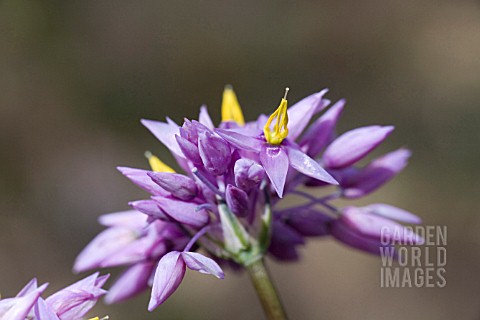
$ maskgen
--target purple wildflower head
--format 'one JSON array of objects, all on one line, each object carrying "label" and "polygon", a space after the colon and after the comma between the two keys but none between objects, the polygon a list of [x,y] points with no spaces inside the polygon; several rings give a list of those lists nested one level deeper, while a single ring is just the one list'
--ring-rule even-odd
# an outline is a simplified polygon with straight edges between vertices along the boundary
[{"label": "purple wildflower head", "polygon": [[100,276],[96,273],[55,293],[44,300],[41,295],[47,287],[48,283],[38,287],[36,279],[33,279],[13,298],[0,299],[0,320],[23,320],[27,319],[50,320],[75,320],[82,319],[89,310],[94,306],[98,299],[107,292],[101,288],[107,280],[109,275]]},{"label": "purple wildflower head", "polygon": [[[393,246],[382,242],[381,229],[402,230],[400,238],[391,232],[390,242],[409,240],[412,244],[422,243],[422,239],[400,223],[417,224],[421,220],[407,211],[384,204],[373,204],[368,206],[339,208],[333,202],[339,198],[352,199],[367,196],[398,174],[406,165],[410,152],[403,148],[377,158],[362,167],[357,164],[382,144],[393,130],[392,126],[367,126],[349,131],[338,136],[334,130],[345,105],[344,99],[336,102],[328,109],[330,101],[324,97],[328,90],[312,94],[288,108],[287,90],[278,107],[269,117],[261,116],[255,121],[246,122],[235,94],[231,86],[227,86],[224,91],[222,105],[222,121],[216,128],[205,106],[201,107],[198,121],[185,119],[181,126],[167,118],[166,122],[142,120],[143,124],[171,151],[183,173],[177,172],[150,153],[146,153],[151,169],[138,169],[119,167],[121,173],[150,194],[150,198],[129,202],[134,210],[102,216],[101,221],[107,228],[94,239],[78,257],[74,267],[76,271],[123,265],[126,269],[117,280],[105,298],[108,303],[123,301],[152,286],[152,293],[148,307],[150,311],[162,304],[180,285],[187,269],[210,274],[222,279],[224,274],[220,266],[233,265],[247,267],[268,255],[281,260],[298,260],[299,248],[311,237],[331,237],[351,247],[375,254],[384,246]],[[279,204],[283,197],[299,196],[304,202],[291,207],[280,208]],[[316,190],[325,188],[322,198],[315,195]]]}]

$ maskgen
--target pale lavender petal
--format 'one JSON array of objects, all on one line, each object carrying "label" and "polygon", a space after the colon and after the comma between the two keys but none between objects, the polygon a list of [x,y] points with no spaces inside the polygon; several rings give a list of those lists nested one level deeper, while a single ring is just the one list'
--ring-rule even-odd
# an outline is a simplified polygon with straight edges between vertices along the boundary
[{"label": "pale lavender petal", "polygon": [[152,219],[159,219],[165,221],[169,221],[169,217],[160,208],[157,203],[153,200],[137,200],[139,201],[135,201],[129,202],[129,205],[136,210],[147,215]]},{"label": "pale lavender petal", "polygon": [[81,318],[94,306],[98,299],[106,293],[106,290],[101,289],[101,285],[103,285],[107,278],[99,278],[97,273],[94,274],[75,283],[61,290],[47,298],[46,301],[47,305],[63,320],[76,320]]},{"label": "pale lavender petal", "polygon": [[393,178],[406,167],[409,158],[411,154],[409,150],[401,148],[395,151],[391,152],[372,161],[370,164],[354,173],[346,183],[341,183],[344,188],[343,192],[343,196],[347,198],[357,198],[365,196],[374,191]]},{"label": "pale lavender petal", "polygon": [[35,316],[37,320],[60,320],[60,319],[57,315],[46,303],[44,299],[41,298],[40,297],[35,305],[34,312],[35,310]]},{"label": "pale lavender petal", "polygon": [[197,196],[198,190],[196,183],[190,178],[184,175],[175,173],[163,172],[149,172],[148,175],[154,182],[167,191],[171,193],[175,197],[187,201],[191,200]]},{"label": "pale lavender petal", "polygon": [[124,211],[106,214],[99,217],[99,221],[103,226],[112,227],[123,227],[131,229],[143,229],[146,225],[146,218],[141,214],[137,211],[133,210]]},{"label": "pale lavender petal", "polygon": [[289,131],[288,138],[293,141],[300,135],[308,124],[312,117],[315,113],[321,111],[319,107],[322,103],[322,98],[328,90],[324,89],[303,99],[292,106],[287,110],[288,116],[288,129]]},{"label": "pale lavender petal", "polygon": [[136,234],[131,229],[123,228],[110,228],[103,231],[94,238],[82,251],[77,257],[74,264],[74,271],[76,273],[99,267],[102,262],[109,257],[122,249],[129,244],[135,241],[137,238]]},{"label": "pale lavender petal", "polygon": [[356,162],[361,159],[383,142],[389,134],[393,131],[394,127],[392,126],[370,126],[359,128],[346,132],[332,142],[327,148],[323,156],[323,160],[325,165],[330,168],[341,168],[346,167]]},{"label": "pale lavender petal", "polygon": [[214,125],[212,120],[205,105],[202,105],[200,109],[199,120],[200,123],[204,125],[211,130],[215,129],[214,128]]},{"label": "pale lavender petal", "polygon": [[153,197],[152,199],[156,201],[164,212],[165,212],[176,221],[190,225],[194,227],[201,227],[205,225],[208,221],[208,213],[203,209],[196,211],[198,204],[162,197]]},{"label": "pale lavender petal", "polygon": [[37,279],[35,278],[33,278],[30,282],[25,285],[16,296],[16,297],[20,297],[24,296],[29,293],[34,291],[38,288]]},{"label": "pale lavender petal", "polygon": [[48,284],[44,284],[36,289],[25,294],[24,296],[20,296],[15,298],[4,299],[0,300],[0,319],[5,320],[24,320],[33,308],[38,299],[45,289],[47,288]]},{"label": "pale lavender petal", "polygon": [[167,118],[168,123],[157,121],[142,119],[141,123],[151,131],[155,137],[163,143],[170,151],[178,156],[183,157],[183,154],[180,149],[175,139],[175,135],[179,134],[179,126],[169,119]]},{"label": "pale lavender petal", "polygon": [[168,195],[168,193],[152,181],[148,174],[149,171],[140,169],[125,167],[116,167],[123,175],[129,179],[135,184],[141,188],[154,195]]},{"label": "pale lavender petal", "polygon": [[217,176],[226,173],[230,165],[231,157],[231,152],[229,144],[222,138],[210,132],[205,132],[199,134],[198,144],[199,152],[201,158],[205,169],[210,173]]},{"label": "pale lavender petal", "polygon": [[247,193],[241,189],[229,184],[226,189],[225,196],[227,204],[231,211],[236,215],[241,217],[245,217],[248,213],[249,203],[249,199]]},{"label": "pale lavender petal", "polygon": [[245,135],[233,130],[215,129],[215,132],[235,147],[241,149],[249,151],[254,151],[258,152],[262,149],[263,142],[253,137]]},{"label": "pale lavender petal", "polygon": [[261,163],[265,170],[269,178],[279,197],[282,198],[287,174],[289,165],[289,161],[287,153],[280,147],[264,146],[260,153],[260,159]]},{"label": "pale lavender petal", "polygon": [[180,136],[176,135],[175,137],[180,149],[186,158],[194,163],[194,164],[199,165],[203,165],[199,152],[197,145],[186,139]]},{"label": "pale lavender petal", "polygon": [[105,297],[105,303],[109,304],[121,302],[137,295],[144,291],[148,288],[148,282],[154,270],[155,266],[155,262],[144,262],[135,264],[122,273],[116,281],[111,287]]},{"label": "pale lavender petal", "polygon": [[389,219],[366,212],[360,208],[352,207],[347,207],[342,210],[343,213],[340,219],[350,228],[356,232],[367,237],[369,237],[379,241],[381,240],[391,242],[396,242],[418,244],[423,244],[423,238],[416,234],[409,228],[407,228],[400,224]]},{"label": "pale lavender petal", "polygon": [[198,253],[192,252],[182,252],[182,256],[184,261],[188,267],[193,270],[198,271],[205,274],[210,274],[218,278],[223,279],[224,277],[224,273],[218,264],[213,260]]},{"label": "pale lavender petal", "polygon": [[305,148],[308,155],[312,157],[316,157],[331,141],[333,137],[336,124],[345,104],[345,100],[342,99],[336,103],[310,126],[309,127],[304,136],[302,136],[300,144],[303,150]]},{"label": "pale lavender petal", "polygon": [[374,240],[370,238],[363,236],[353,231],[340,220],[336,220],[331,226],[330,232],[332,236],[341,242],[349,246],[363,251],[369,253],[377,255],[381,254],[380,248],[385,247],[391,247],[394,251],[394,247],[390,245],[382,245],[379,240]]},{"label": "pale lavender petal", "polygon": [[234,170],[235,180],[236,186],[246,191],[249,191],[259,185],[265,176],[265,172],[264,168],[253,160],[241,158],[236,161],[234,166]]},{"label": "pale lavender petal", "polygon": [[334,185],[338,185],[338,182],[324,169],[314,160],[301,151],[296,149],[292,147],[286,147],[288,154],[288,159],[292,167],[298,171],[308,176]]},{"label": "pale lavender petal", "polygon": [[405,210],[387,204],[378,203],[372,204],[361,208],[366,212],[385,217],[386,218],[412,224],[417,224],[421,223],[421,218]]},{"label": "pale lavender petal", "polygon": [[165,301],[179,286],[184,277],[186,269],[185,263],[181,256],[181,252],[171,252],[162,257],[159,263],[155,273],[151,297],[148,308],[149,311],[152,311]]},{"label": "pale lavender petal", "polygon": [[136,263],[148,259],[152,250],[157,246],[164,253],[166,249],[164,244],[160,242],[158,235],[154,229],[150,228],[147,234],[125,245],[121,248],[101,261],[99,266],[103,268]]}]

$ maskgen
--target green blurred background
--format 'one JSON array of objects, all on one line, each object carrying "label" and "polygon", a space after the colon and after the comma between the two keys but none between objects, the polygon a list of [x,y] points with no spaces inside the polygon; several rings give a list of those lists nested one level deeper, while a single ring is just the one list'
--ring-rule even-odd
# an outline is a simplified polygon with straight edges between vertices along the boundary
[{"label": "green blurred background", "polygon": [[[260,112],[272,112],[288,84],[290,103],[328,86],[330,99],[346,98],[348,102],[339,131],[370,124],[393,124],[398,128],[377,154],[405,145],[414,151],[409,167],[395,181],[360,203],[389,202],[423,216],[426,225],[448,225],[447,287],[442,289],[380,289],[380,259],[351,250],[329,239],[311,241],[302,251],[301,263],[281,264],[271,261],[270,266],[292,319],[480,319],[480,218],[479,214],[480,106],[480,2],[476,1],[211,1],[70,1],[0,0],[0,290],[3,296],[13,296],[32,276],[51,283],[49,293],[81,277],[70,272],[75,256],[101,228],[95,220],[103,213],[128,209],[127,202],[146,196],[115,170],[116,165],[147,167],[143,152],[150,149],[168,162],[172,160],[162,145],[139,124],[140,117],[163,120],[167,115],[180,123],[184,117],[197,118],[198,108],[204,102],[217,122],[223,85],[233,83],[247,118],[252,119]],[[224,281],[191,272],[175,295],[152,314],[146,311],[149,294],[117,306],[96,306],[97,315],[109,314],[112,319],[261,319],[262,313],[246,275],[228,271]]]}]

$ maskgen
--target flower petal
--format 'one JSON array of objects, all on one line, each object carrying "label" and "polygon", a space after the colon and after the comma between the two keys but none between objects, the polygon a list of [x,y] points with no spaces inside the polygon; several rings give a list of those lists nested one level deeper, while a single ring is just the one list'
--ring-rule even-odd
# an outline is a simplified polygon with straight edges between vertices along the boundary
[{"label": "flower petal", "polygon": [[16,297],[20,297],[24,296],[29,293],[37,289],[38,287],[37,280],[38,279],[34,278],[28,283],[26,284],[16,296]]},{"label": "flower petal", "polygon": [[222,138],[215,134],[211,132],[203,132],[199,134],[198,143],[199,153],[203,163],[205,169],[210,173],[217,176],[226,173],[230,165],[231,158],[231,154],[230,145]]},{"label": "flower petal", "polygon": [[139,200],[135,201],[132,201],[128,203],[131,207],[140,212],[147,215],[149,218],[147,218],[147,223],[152,221],[156,219],[159,219],[163,221],[170,221],[170,219],[160,208],[157,203],[153,200]]},{"label": "flower petal", "polygon": [[142,292],[148,288],[148,282],[154,270],[155,266],[154,262],[144,262],[135,264],[122,273],[116,281],[110,288],[105,298],[105,303],[108,304],[117,303],[133,297]]},{"label": "flower petal", "polygon": [[157,184],[167,191],[171,193],[175,197],[187,201],[191,200],[197,196],[198,190],[196,183],[189,177],[181,174],[164,172],[149,172],[148,174],[151,179]]},{"label": "flower petal", "polygon": [[100,233],[85,247],[77,257],[74,264],[74,271],[76,273],[99,267],[103,261],[123,248],[136,240],[136,235],[131,229],[123,228],[109,228]]},{"label": "flower petal", "polygon": [[265,146],[261,148],[260,157],[260,161],[266,172],[279,197],[282,198],[287,174],[289,165],[289,161],[287,153],[283,149],[282,147],[270,146]]},{"label": "flower petal", "polygon": [[135,229],[142,228],[146,226],[146,218],[137,211],[133,210],[129,210],[125,211],[117,212],[113,213],[105,214],[99,217],[99,221],[101,225],[109,227],[124,227],[130,229]]},{"label": "flower petal", "polygon": [[196,211],[198,204],[183,201],[164,197],[152,197],[153,201],[154,200],[159,204],[160,208],[176,221],[196,227],[201,227],[205,225],[208,221],[208,213],[203,209]]},{"label": "flower petal", "polygon": [[422,244],[424,242],[423,238],[413,232],[412,228],[407,228],[400,224],[389,219],[366,212],[363,208],[347,207],[342,209],[343,213],[341,217],[342,222],[351,229],[360,234],[378,241],[399,242],[403,243]]},{"label": "flower petal", "polygon": [[259,140],[250,136],[245,135],[233,130],[219,129],[215,129],[215,132],[235,147],[241,149],[249,151],[255,151],[257,152],[261,150],[262,145],[262,141]]},{"label": "flower petal", "polygon": [[323,101],[322,100],[323,96],[328,92],[327,88],[321,91],[311,95],[307,97],[296,103],[288,109],[288,132],[289,130],[288,138],[293,141],[300,135],[308,124],[314,114],[321,111],[326,105],[322,108]]},{"label": "flower petal", "polygon": [[338,185],[338,182],[324,169],[314,160],[301,151],[296,149],[292,147],[287,147],[288,157],[291,166],[298,171],[308,176],[334,185]]},{"label": "flower petal", "polygon": [[302,149],[306,148],[306,153],[311,157],[315,158],[321,151],[325,147],[330,143],[333,137],[336,124],[345,104],[345,100],[342,99],[336,103],[331,107],[319,118],[311,125],[301,139],[300,145],[302,146]]},{"label": "flower petal", "polygon": [[351,175],[346,184],[342,183],[342,187],[344,187],[343,196],[347,198],[357,198],[365,196],[374,191],[390,180],[406,167],[408,159],[412,153],[408,150],[402,148],[384,155],[372,161],[370,164],[354,173]]},{"label": "flower petal", "polygon": [[168,123],[157,121],[151,120],[141,119],[141,123],[159,140],[167,147],[170,151],[178,156],[183,157],[183,155],[176,141],[175,136],[177,134],[179,134],[179,126],[171,120],[167,118]]},{"label": "flower petal", "polygon": [[168,195],[168,192],[167,192],[152,181],[148,174],[150,171],[139,169],[127,167],[116,167],[123,175],[129,179],[135,184],[141,188],[154,195]]},{"label": "flower petal", "polygon": [[182,256],[184,261],[188,267],[193,270],[198,271],[205,274],[210,274],[220,279],[224,279],[224,273],[218,264],[212,259],[198,253],[192,252],[182,252]]},{"label": "flower petal", "polygon": [[375,203],[377,204],[372,204],[362,208],[366,212],[385,217],[386,218],[412,224],[417,224],[421,223],[421,218],[409,212],[399,208],[387,204],[379,203]]},{"label": "flower petal", "polygon": [[356,162],[361,159],[383,142],[389,134],[393,131],[394,127],[392,126],[367,126],[349,131],[343,134],[332,142],[327,148],[323,156],[324,163],[329,168],[341,168],[346,167]]},{"label": "flower petal", "polygon": [[200,107],[199,122],[204,125],[211,130],[215,129],[214,128],[214,125],[212,120],[208,112],[206,105],[203,105]]},{"label": "flower petal", "polygon": [[46,299],[46,302],[51,309],[63,320],[73,320],[80,319],[93,307],[100,297],[107,292],[100,287],[105,283],[107,278],[99,277],[99,273],[97,272],[57,292]]},{"label": "flower petal", "polygon": [[40,320],[60,320],[60,319],[57,315],[46,303],[44,299],[40,298],[36,302],[34,310],[35,314],[35,317]]},{"label": "flower petal", "polygon": [[34,290],[27,293],[23,296],[9,299],[0,300],[0,302],[7,300],[7,303],[9,306],[5,313],[1,314],[1,319],[10,320],[24,320],[30,312],[34,306],[40,296],[47,287],[49,283],[47,283],[39,287]]},{"label": "flower petal", "polygon": [[381,255],[381,247],[390,247],[394,251],[394,247],[390,245],[382,245],[380,241],[369,238],[359,234],[355,232],[343,224],[341,220],[337,220],[332,223],[331,227],[330,232],[334,238],[347,245],[356,249],[369,253],[377,255]]},{"label": "flower petal", "polygon": [[170,297],[179,286],[184,277],[186,269],[185,263],[181,256],[181,253],[175,251],[169,253],[162,257],[162,258],[159,262],[155,273],[151,297],[148,308],[149,311],[152,311],[165,301],[169,297]]}]

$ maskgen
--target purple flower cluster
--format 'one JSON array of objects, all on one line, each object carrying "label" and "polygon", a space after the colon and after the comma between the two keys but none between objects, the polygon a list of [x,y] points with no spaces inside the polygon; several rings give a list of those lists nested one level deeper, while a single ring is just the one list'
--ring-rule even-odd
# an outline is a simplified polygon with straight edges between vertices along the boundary
[{"label": "purple flower cluster", "polygon": [[[40,296],[47,287],[48,283],[38,287],[36,278],[32,279],[15,297],[2,299],[0,301],[0,320],[25,320],[26,318],[34,320],[79,320],[94,306],[98,299],[107,292],[101,288],[108,279],[109,275],[100,276],[96,273],[57,292],[45,299]],[[90,319],[91,320],[98,320],[98,317]],[[102,319],[109,319],[107,317]]]},{"label": "purple flower cluster", "polygon": [[[118,167],[121,173],[152,196],[148,199],[129,202],[133,210],[105,215],[99,220],[107,228],[96,237],[77,258],[74,269],[79,272],[90,269],[126,265],[126,271],[119,277],[106,296],[107,303],[120,302],[152,287],[152,293],[148,309],[153,310],[167,299],[179,286],[187,268],[222,278],[224,274],[220,265],[248,266],[269,254],[281,260],[294,260],[298,258],[298,248],[308,237],[331,236],[345,244],[370,253],[379,254],[382,247],[394,247],[396,241],[420,244],[424,240],[399,223],[420,224],[420,218],[406,211],[384,204],[374,204],[364,207],[336,207],[331,202],[337,199],[356,199],[370,194],[391,179],[405,167],[411,152],[405,149],[400,149],[377,158],[362,166],[356,165],[381,144],[393,130],[393,126],[367,126],[349,131],[337,137],[334,129],[346,102],[340,100],[332,105],[324,96],[327,89],[309,96],[288,108],[287,103],[287,92],[272,116],[260,115],[256,121],[245,122],[236,96],[231,87],[226,87],[223,95],[221,124],[215,128],[205,106],[200,109],[199,120],[187,120],[180,126],[169,119],[165,122],[142,120],[143,124],[171,151],[184,174],[178,173],[150,153],[146,154],[152,170]],[[287,196],[301,197],[305,202],[292,207],[282,207],[280,200]],[[389,237],[386,243],[383,235],[385,229]]]}]

